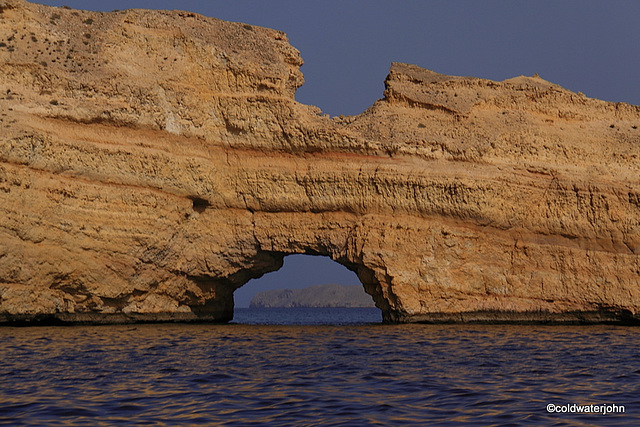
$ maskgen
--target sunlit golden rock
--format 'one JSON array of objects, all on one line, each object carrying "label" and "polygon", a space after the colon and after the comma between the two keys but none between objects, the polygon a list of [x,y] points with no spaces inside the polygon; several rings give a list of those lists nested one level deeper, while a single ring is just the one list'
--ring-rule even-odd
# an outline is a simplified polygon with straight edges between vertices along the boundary
[{"label": "sunlit golden rock", "polygon": [[180,12],[130,10],[105,14],[41,6],[18,0],[0,0],[0,322],[32,321],[111,322],[170,320],[230,320],[233,312],[233,291],[251,279],[279,268],[286,254],[323,254],[355,271],[387,321],[638,321],[640,313],[640,107],[600,101],[561,88],[538,77],[519,77],[501,82],[442,75],[410,65],[393,63],[386,85],[385,97],[359,116],[331,118],[293,98],[302,81],[301,58],[282,32]]}]

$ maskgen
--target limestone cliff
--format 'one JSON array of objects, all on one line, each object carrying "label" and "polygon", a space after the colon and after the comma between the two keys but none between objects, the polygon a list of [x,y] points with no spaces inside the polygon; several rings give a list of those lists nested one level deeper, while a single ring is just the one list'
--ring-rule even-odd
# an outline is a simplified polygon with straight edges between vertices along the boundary
[{"label": "limestone cliff", "polygon": [[595,100],[532,76],[500,81],[442,75],[410,65],[392,64],[383,98],[360,116],[330,119],[314,107],[297,104],[293,94],[302,83],[301,58],[282,32],[180,12],[130,10],[105,14],[48,7],[17,0],[0,1],[0,323],[43,321],[112,322],[171,320],[230,320],[233,312],[233,291],[251,279],[279,268],[286,254],[324,254],[355,271],[387,321],[640,321],[640,107]]},{"label": "limestone cliff", "polygon": [[330,283],[312,286],[300,289],[279,289],[260,292],[251,299],[250,307],[263,308],[293,308],[297,307],[316,308],[336,307],[347,308],[363,308],[374,307],[374,304],[370,296],[365,293],[361,286]]}]

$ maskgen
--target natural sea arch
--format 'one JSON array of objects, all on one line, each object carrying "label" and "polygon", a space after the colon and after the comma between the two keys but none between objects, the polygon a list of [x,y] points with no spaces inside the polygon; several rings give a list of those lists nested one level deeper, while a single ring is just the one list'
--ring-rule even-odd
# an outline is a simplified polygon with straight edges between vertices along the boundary
[{"label": "natural sea arch", "polygon": [[362,285],[356,273],[335,262],[328,257],[296,254],[285,257],[283,267],[276,271],[267,274],[257,279],[252,279],[234,292],[235,308],[248,308],[251,297],[259,292],[278,289],[300,289],[310,286],[331,283],[336,283],[342,285]]},{"label": "natural sea arch", "polygon": [[252,297],[259,292],[274,289],[299,289],[311,286],[332,283],[343,285],[358,285],[363,286],[366,293],[371,296],[377,308],[381,309],[376,300],[376,295],[380,301],[382,297],[379,291],[379,287],[367,268],[346,262],[332,259],[329,255],[312,252],[290,254],[270,253],[268,258],[280,260],[276,265],[272,264],[270,269],[259,276],[248,280],[234,291],[234,309],[241,308],[247,308]]}]

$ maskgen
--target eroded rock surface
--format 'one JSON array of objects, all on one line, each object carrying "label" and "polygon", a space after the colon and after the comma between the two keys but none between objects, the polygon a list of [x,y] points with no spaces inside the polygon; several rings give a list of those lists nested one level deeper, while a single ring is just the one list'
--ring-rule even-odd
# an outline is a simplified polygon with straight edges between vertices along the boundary
[{"label": "eroded rock surface", "polygon": [[392,64],[383,98],[359,116],[329,119],[316,108],[296,103],[294,93],[302,83],[301,58],[282,32],[175,11],[129,11],[99,13],[41,6],[18,0],[0,0],[0,322],[38,321],[111,322],[170,320],[230,320],[233,312],[233,291],[251,279],[279,268],[286,254],[324,254],[355,271],[387,321],[638,321],[640,317],[640,107],[595,100],[532,76],[499,81],[442,75],[407,64]]}]

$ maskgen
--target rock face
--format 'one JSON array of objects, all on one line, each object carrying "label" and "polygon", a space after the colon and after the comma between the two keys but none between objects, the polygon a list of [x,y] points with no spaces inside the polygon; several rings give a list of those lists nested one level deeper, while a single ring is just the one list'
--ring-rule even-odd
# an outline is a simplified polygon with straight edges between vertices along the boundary
[{"label": "rock face", "polygon": [[188,320],[227,321],[233,317],[233,291],[251,279],[279,268],[286,254],[323,254],[355,271],[387,322],[494,321],[640,321],[640,107],[587,98],[536,77],[519,77],[501,82],[442,75],[410,65],[393,63],[383,98],[359,116],[331,119],[293,99],[302,81],[300,57],[282,32],[208,18],[193,13],[131,10],[111,13],[96,13],[35,5],[19,0],[0,1],[0,322],[68,321],[73,322],[114,322]]},{"label": "rock face", "polygon": [[375,307],[374,303],[370,296],[366,294],[361,286],[332,284],[322,284],[300,289],[287,289],[271,290],[258,293],[252,299],[250,303],[250,307],[263,308],[282,308],[305,307],[316,308],[327,307],[362,308],[371,307]]}]

